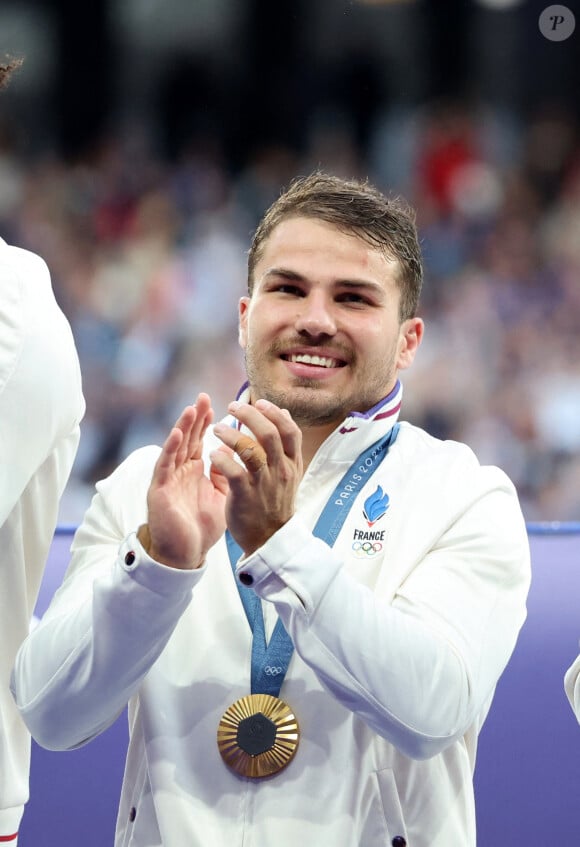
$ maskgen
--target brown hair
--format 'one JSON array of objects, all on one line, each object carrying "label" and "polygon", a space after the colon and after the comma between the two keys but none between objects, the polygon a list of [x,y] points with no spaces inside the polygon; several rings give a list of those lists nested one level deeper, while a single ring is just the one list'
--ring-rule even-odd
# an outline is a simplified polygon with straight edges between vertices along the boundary
[{"label": "brown hair", "polygon": [[401,292],[400,321],[415,316],[422,284],[422,263],[414,212],[403,200],[388,198],[367,181],[347,180],[318,171],[308,176],[296,178],[265,213],[255,232],[248,255],[248,292],[252,295],[255,267],[262,255],[265,243],[277,225],[290,217],[305,217],[321,220],[359,238],[391,259],[397,260],[400,268],[399,283]]}]

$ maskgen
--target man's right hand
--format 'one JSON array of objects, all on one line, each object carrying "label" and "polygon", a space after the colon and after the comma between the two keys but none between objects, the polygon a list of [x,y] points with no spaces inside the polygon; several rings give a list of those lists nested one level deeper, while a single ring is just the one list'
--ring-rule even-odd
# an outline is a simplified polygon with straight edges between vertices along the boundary
[{"label": "man's right hand", "polygon": [[185,408],[166,440],[155,466],[147,496],[148,524],[139,528],[138,537],[150,556],[157,562],[176,569],[196,569],[202,564],[207,552],[225,531],[225,506],[228,483],[224,476],[212,467],[209,476],[205,475],[202,454],[202,439],[214,416],[209,396],[202,392],[194,405]]}]

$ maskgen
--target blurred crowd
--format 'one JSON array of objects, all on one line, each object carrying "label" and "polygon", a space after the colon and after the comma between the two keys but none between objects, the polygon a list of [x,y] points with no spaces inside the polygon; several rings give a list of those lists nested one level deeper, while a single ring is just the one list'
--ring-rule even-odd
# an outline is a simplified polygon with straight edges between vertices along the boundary
[{"label": "blurred crowd", "polygon": [[525,121],[482,107],[442,102],[425,107],[381,113],[363,150],[349,124],[337,114],[314,121],[301,150],[274,144],[257,147],[244,165],[232,170],[216,137],[196,137],[171,163],[155,152],[155,145],[139,129],[102,140],[73,163],[48,152],[25,162],[8,134],[0,138],[0,232],[7,241],[40,252],[50,267],[57,297],[71,323],[80,355],[87,405],[79,454],[61,511],[61,523],[77,523],[88,503],[96,480],[106,475],[135,447],[162,440],[181,408],[201,390],[209,392],[220,415],[244,380],[243,359],[237,343],[237,299],[246,292],[246,251],[260,215],[292,177],[318,167],[347,176],[365,176],[387,192],[404,196],[417,210],[426,270],[421,312],[426,321],[426,338],[413,368],[404,373],[403,417],[439,436],[468,442],[482,462],[501,465],[516,483],[528,521],[579,520],[580,507],[580,135],[569,115],[545,107]]}]

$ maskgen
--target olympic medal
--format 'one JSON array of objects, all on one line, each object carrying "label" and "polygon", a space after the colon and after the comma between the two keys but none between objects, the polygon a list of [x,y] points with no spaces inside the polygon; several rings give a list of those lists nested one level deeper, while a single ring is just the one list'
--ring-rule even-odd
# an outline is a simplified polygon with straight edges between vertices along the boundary
[{"label": "olympic medal", "polygon": [[261,778],[273,775],[285,768],[295,755],[299,742],[299,727],[295,716],[287,704],[278,698],[262,693],[248,695],[238,700],[227,709],[219,724],[217,734],[218,749],[226,765],[244,777]]}]

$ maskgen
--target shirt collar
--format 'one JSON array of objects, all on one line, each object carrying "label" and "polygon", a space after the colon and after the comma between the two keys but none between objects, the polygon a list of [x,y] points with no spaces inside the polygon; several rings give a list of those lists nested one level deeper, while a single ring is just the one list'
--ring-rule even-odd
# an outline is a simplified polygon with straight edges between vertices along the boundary
[{"label": "shirt collar", "polygon": [[[385,431],[385,422],[390,429],[397,422],[402,404],[403,386],[398,378],[394,387],[390,393],[371,408],[365,412],[352,411],[330,437],[336,434],[343,436],[363,430],[376,430]],[[241,387],[235,399],[241,402],[249,402],[250,396],[249,384],[247,380]]]}]

